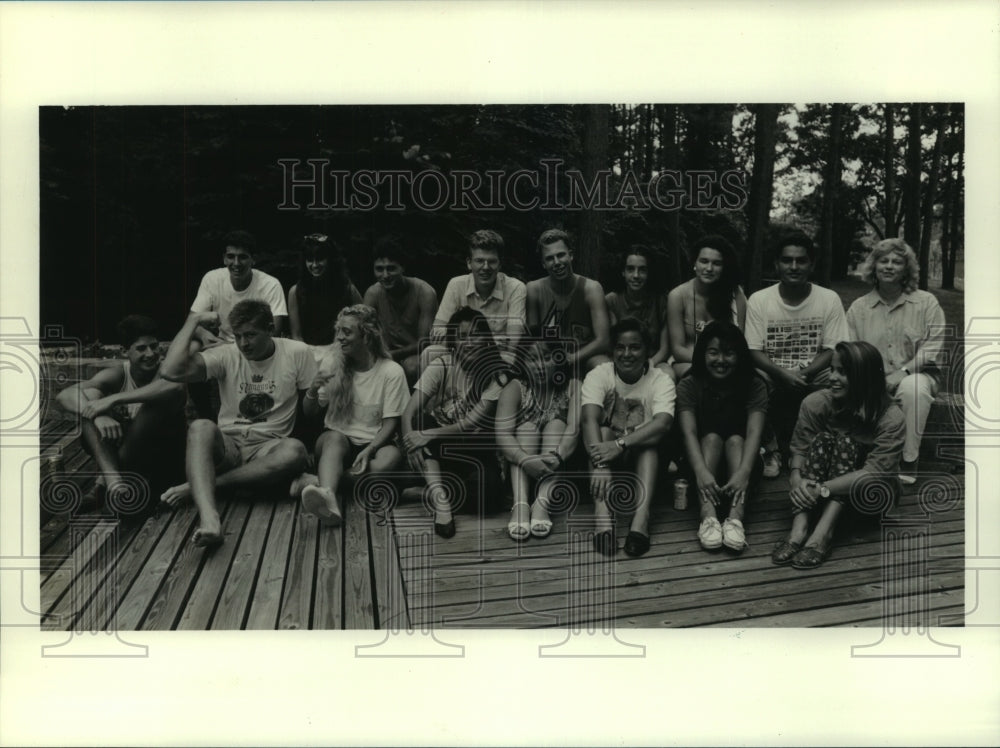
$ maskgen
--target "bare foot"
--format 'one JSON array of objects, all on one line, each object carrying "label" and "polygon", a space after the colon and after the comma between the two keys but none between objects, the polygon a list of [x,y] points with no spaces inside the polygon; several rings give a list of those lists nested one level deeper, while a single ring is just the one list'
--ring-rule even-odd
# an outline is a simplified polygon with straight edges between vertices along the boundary
[{"label": "bare foot", "polygon": [[304,489],[309,486],[315,486],[319,484],[319,478],[314,474],[304,472],[292,481],[289,492],[290,497],[296,499],[300,498]]},{"label": "bare foot", "polygon": [[223,544],[223,537],[221,533],[221,529],[217,531],[210,531],[199,528],[193,533],[192,540],[195,546],[209,549],[217,547]]},{"label": "bare foot", "polygon": [[317,515],[321,524],[328,526],[339,526],[342,522],[342,516],[335,493],[331,489],[314,485],[309,485],[302,491],[302,506],[304,512]]},{"label": "bare foot", "polygon": [[169,488],[161,495],[161,501],[171,507],[175,507],[180,502],[187,499],[191,496],[191,491],[189,483],[185,483]]}]

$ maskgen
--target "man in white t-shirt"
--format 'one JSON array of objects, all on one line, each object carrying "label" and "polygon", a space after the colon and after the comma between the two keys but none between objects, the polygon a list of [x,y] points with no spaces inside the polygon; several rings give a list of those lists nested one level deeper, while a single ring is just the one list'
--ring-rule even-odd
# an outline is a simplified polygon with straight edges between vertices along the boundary
[{"label": "man in white t-shirt", "polygon": [[659,465],[658,444],[672,426],[676,393],[672,378],[659,369],[648,367],[653,345],[645,325],[634,317],[626,317],[611,328],[613,361],[596,365],[586,376],[581,389],[581,431],[591,464],[590,489],[600,527],[594,538],[595,550],[606,555],[613,555],[617,549],[611,512],[608,502],[613,469],[631,468],[637,480],[633,506],[619,506],[618,510],[635,512],[624,548],[629,556],[642,556],[650,547],[649,529],[650,507]]},{"label": "man in white t-shirt", "polygon": [[279,336],[286,330],[288,314],[283,291],[280,282],[275,278],[259,270],[254,270],[255,239],[249,232],[238,230],[227,234],[223,241],[225,248],[223,256],[224,267],[209,271],[203,276],[197,295],[191,307],[191,314],[216,311],[220,320],[218,333],[214,334],[204,327],[196,332],[196,337],[206,349],[223,342],[233,342],[233,331],[229,321],[229,315],[233,307],[241,301],[251,299],[262,300],[268,304],[274,318],[275,334]]},{"label": "man in white t-shirt", "polygon": [[195,382],[213,378],[219,382],[221,402],[218,423],[200,418],[189,425],[186,456],[187,483],[168,489],[160,498],[170,506],[192,496],[201,520],[193,538],[196,545],[210,547],[222,544],[223,536],[215,496],[216,489],[247,488],[289,479],[304,471],[308,455],[302,442],[290,438],[300,400],[316,377],[316,361],[308,345],[295,340],[275,338],[273,318],[268,304],[257,299],[238,302],[229,317],[236,345],[223,345],[192,354],[190,345],[197,327],[219,323],[216,311],[191,314],[169,348],[162,366],[162,376],[170,381]]},{"label": "man in white t-shirt", "polygon": [[[834,291],[812,284],[809,280],[815,262],[815,246],[810,238],[802,232],[793,232],[780,237],[775,249],[775,264],[780,283],[752,294],[748,301],[745,334],[756,367],[766,376],[771,389],[768,420],[782,446],[788,444],[801,401],[809,393],[827,386],[829,367],[835,344],[850,339],[841,298]],[[765,459],[765,477],[775,477],[780,469],[780,454],[777,450],[778,445],[772,436]]]}]

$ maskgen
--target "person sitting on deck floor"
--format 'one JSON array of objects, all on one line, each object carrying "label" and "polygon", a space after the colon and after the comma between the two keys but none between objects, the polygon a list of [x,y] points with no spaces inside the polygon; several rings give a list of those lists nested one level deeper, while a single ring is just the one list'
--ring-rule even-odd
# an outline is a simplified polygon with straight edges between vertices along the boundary
[{"label": "person sitting on deck floor", "polygon": [[377,312],[388,352],[391,358],[402,366],[410,386],[415,383],[419,375],[419,343],[429,335],[437,306],[437,296],[432,286],[423,280],[405,275],[409,259],[400,243],[395,237],[387,236],[377,240],[372,251],[373,271],[377,281],[365,291],[363,303],[374,308]]},{"label": "person sitting on deck floor", "polygon": [[154,321],[146,316],[130,315],[119,322],[117,327],[126,356],[125,360],[103,369],[87,380],[66,388],[57,397],[57,402],[68,412],[81,416],[81,439],[84,449],[94,458],[101,475],[83,498],[81,509],[103,509],[108,493],[114,500],[117,490],[131,490],[121,479],[121,471],[125,470],[148,474],[167,463],[171,454],[179,455],[183,432],[185,395],[184,386],[163,379],[160,372],[159,342]]},{"label": "person sitting on deck floor", "polygon": [[[752,498],[763,469],[759,451],[768,402],[766,383],[756,374],[744,336],[733,323],[714,321],[704,327],[695,344],[692,365],[677,384],[677,407],[679,426],[686,450],[692,480],[698,491],[701,523],[697,536],[703,548],[713,550],[724,546],[739,553],[746,547],[744,519],[747,506]],[[718,509],[729,503],[727,517],[720,526]]]},{"label": "person sitting on deck floor", "polygon": [[[900,492],[898,473],[905,435],[904,415],[886,392],[882,355],[868,342],[841,342],[835,348],[829,374],[830,387],[809,395],[803,400],[791,443],[790,499],[793,506],[792,526],[788,538],[778,543],[772,553],[772,562],[781,565],[791,563],[794,568],[808,569],[820,566],[829,554],[836,524],[847,500],[859,511],[887,499],[894,501]],[[810,520],[818,516],[814,529],[809,533]]]},{"label": "person sitting on deck floor", "polygon": [[775,267],[780,279],[778,283],[752,294],[747,305],[745,334],[756,368],[767,378],[770,390],[768,420],[772,433],[767,440],[763,477],[773,478],[779,475],[781,463],[779,447],[784,448],[789,440],[799,405],[810,392],[826,387],[833,346],[849,337],[843,306],[836,292],[809,282],[815,259],[815,245],[804,233],[796,231],[780,236],[775,247]]},{"label": "person sitting on deck floor", "polygon": [[320,372],[305,396],[302,409],[307,417],[315,418],[325,411],[324,429],[315,446],[318,476],[306,474],[297,483],[301,491],[303,511],[317,515],[323,525],[338,526],[342,517],[337,491],[346,465],[351,476],[390,471],[398,466],[403,457],[394,441],[409,395],[405,375],[401,366],[388,357],[375,309],[365,305],[354,305],[340,311],[335,323],[336,347],[320,363]]},{"label": "person sitting on deck floor", "polygon": [[635,318],[625,318],[611,329],[613,361],[599,365],[587,374],[581,389],[581,424],[583,437],[591,463],[590,489],[601,530],[594,535],[595,549],[608,556],[617,552],[613,519],[608,504],[613,469],[628,469],[637,478],[634,514],[624,550],[630,556],[641,556],[650,548],[649,529],[650,505],[655,489],[659,458],[657,446],[672,425],[676,392],[672,379],[660,369],[649,367],[650,341],[643,323]]},{"label": "person sitting on deck floor", "polygon": [[268,303],[249,299],[235,304],[228,319],[237,345],[224,345],[191,354],[189,347],[198,325],[218,325],[217,312],[207,312],[191,315],[170,345],[161,370],[164,377],[173,381],[196,382],[214,378],[219,381],[221,402],[218,425],[209,419],[197,419],[189,425],[186,453],[187,482],[166,490],[161,499],[172,506],[191,496],[198,510],[200,522],[193,538],[196,545],[210,547],[223,543],[216,497],[216,489],[252,488],[289,479],[303,472],[309,455],[301,442],[288,437],[294,426],[299,400],[316,377],[316,361],[306,343],[274,337],[274,322]]},{"label": "person sitting on deck floor", "polygon": [[556,329],[561,337],[576,340],[578,348],[570,356],[568,362],[576,377],[581,378],[596,366],[611,361],[607,356],[609,340],[609,322],[607,305],[602,287],[597,281],[575,274],[573,270],[573,254],[568,233],[558,229],[551,229],[542,233],[537,242],[539,257],[548,276],[527,283],[526,311],[528,328],[534,334],[540,335],[546,329]]},{"label": "person sitting on deck floor", "polygon": [[[562,362],[567,341],[554,338],[539,341],[531,348],[524,375],[507,383],[498,400],[496,422],[497,443],[509,464],[513,498],[512,515],[507,529],[511,538],[518,542],[530,536],[546,538],[552,530],[549,499],[556,482],[554,478],[576,449],[580,406],[579,382]],[[531,479],[537,481],[533,504],[528,502]],[[530,517],[524,516],[530,506]]]},{"label": "person sitting on deck floor", "polygon": [[944,339],[945,313],[932,293],[917,289],[919,269],[915,252],[902,239],[892,238],[877,243],[862,266],[862,278],[874,286],[873,290],[853,302],[846,315],[851,339],[871,342],[882,353],[888,391],[900,406],[905,418],[906,432],[899,480],[907,484],[915,484],[920,444],[930,410],[943,378],[939,365]]},{"label": "person sitting on deck floor", "polygon": [[454,313],[448,321],[446,344],[449,352],[432,360],[418,381],[402,418],[403,444],[410,467],[423,475],[435,516],[434,530],[442,538],[454,537],[455,531],[452,504],[445,475],[461,477],[467,498],[478,498],[487,508],[499,499],[500,475],[496,454],[496,441],[493,431],[496,406],[501,390],[514,377],[494,341],[487,320],[482,313],[464,306]]}]

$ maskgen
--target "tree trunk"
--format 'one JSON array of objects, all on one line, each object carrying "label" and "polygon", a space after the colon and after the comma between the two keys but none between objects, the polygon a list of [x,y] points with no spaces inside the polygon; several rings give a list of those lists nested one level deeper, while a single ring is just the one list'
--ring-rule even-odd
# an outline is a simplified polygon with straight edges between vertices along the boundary
[{"label": "tree trunk", "polygon": [[[583,111],[584,132],[582,167],[584,178],[588,184],[595,184],[597,172],[608,167],[609,105],[585,105]],[[599,210],[584,210],[581,216],[578,246],[575,255],[575,270],[581,274],[591,278],[599,277],[600,267],[602,230],[604,225],[604,212]]]},{"label": "tree trunk", "polygon": [[755,119],[754,162],[747,208],[748,224],[748,267],[745,271],[748,275],[748,291],[756,290],[760,287],[773,189],[774,158],[777,135],[777,120],[781,106],[774,104],[762,104],[754,107]]},{"label": "tree trunk", "polygon": [[844,104],[833,104],[830,116],[829,147],[825,172],[821,212],[820,235],[819,284],[829,287],[833,272],[835,252],[833,237],[834,233],[835,209],[841,178],[841,135]]},{"label": "tree trunk", "polygon": [[[659,105],[661,156],[661,166],[664,171],[669,170],[675,171],[679,169],[679,160],[677,144],[678,138],[678,109],[676,105]],[[672,288],[678,285],[684,280],[683,267],[685,263],[680,238],[680,210],[666,212],[666,249],[669,258],[668,269],[667,288]]]},{"label": "tree trunk", "polygon": [[904,179],[904,201],[905,205],[904,224],[904,239],[909,246],[915,249],[919,246],[920,236],[920,192],[922,155],[921,146],[921,126],[922,112],[920,103],[911,103],[908,127],[908,135],[906,157],[906,173]]},{"label": "tree trunk", "polygon": [[947,229],[949,234],[948,253],[942,253],[942,289],[954,289],[954,282],[957,265],[957,253],[964,243],[963,221],[964,221],[964,129],[958,129],[955,145],[958,151],[958,164],[955,173],[951,199],[950,219]]},{"label": "tree trunk", "polygon": [[948,108],[946,104],[944,111],[936,113],[938,124],[934,146],[927,190],[924,201],[922,226],[919,249],[919,288],[926,290],[928,286],[928,270],[930,246],[934,224],[934,206],[937,195],[937,188],[943,143],[948,117]]},{"label": "tree trunk", "polygon": [[896,222],[896,186],[894,126],[894,108],[892,104],[886,104],[884,125],[885,129],[883,141],[883,160],[885,191],[884,214],[884,238],[892,238],[898,236],[898,226]]},{"label": "tree trunk", "polygon": [[[949,154],[945,168],[945,182],[943,192],[943,209],[941,223],[941,237],[940,241],[941,253],[941,271],[942,275],[941,288],[951,287],[945,285],[948,277],[948,264],[953,238],[951,231],[951,217],[954,187],[954,166],[951,154]],[[950,142],[954,140],[954,128],[953,123],[950,128],[951,132]],[[953,270],[952,272],[952,285],[953,287]]]}]

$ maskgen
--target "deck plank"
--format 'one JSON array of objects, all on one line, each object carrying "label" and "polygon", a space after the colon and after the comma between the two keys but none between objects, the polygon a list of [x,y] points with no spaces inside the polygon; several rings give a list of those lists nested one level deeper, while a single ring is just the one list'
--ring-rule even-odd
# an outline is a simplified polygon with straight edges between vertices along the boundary
[{"label": "deck plank", "polygon": [[289,557],[298,509],[298,502],[282,501],[275,506],[271,529],[268,535],[257,583],[253,592],[246,628],[253,630],[277,628],[281,608],[282,594],[288,573]]},{"label": "deck plank", "polygon": [[368,517],[374,572],[373,582],[377,616],[377,625],[379,629],[408,630],[411,626],[406,601],[402,569],[400,563],[392,515],[382,516],[370,513]]},{"label": "deck plank", "polygon": [[[316,591],[311,628],[322,630],[338,630],[343,627],[344,617],[343,595],[344,589],[344,544],[343,539],[344,527],[328,527],[320,526],[318,530],[318,549],[316,571]],[[318,523],[317,519],[311,521]]]},{"label": "deck plank", "polygon": [[258,499],[252,505],[246,525],[221,592],[217,609],[211,621],[211,630],[237,630],[243,628],[264,553],[265,545],[275,507],[275,501]]},{"label": "deck plank", "polygon": [[371,556],[369,551],[368,514],[359,503],[346,502],[343,539],[344,547],[344,604],[343,623],[345,629],[376,629],[371,562]]},{"label": "deck plank", "polygon": [[[161,584],[176,573],[180,554],[189,544],[190,534],[197,520],[197,512],[193,506],[188,504],[167,515],[170,521],[127,592],[116,612],[117,624],[121,630],[138,630],[141,626],[145,629],[145,619],[158,598],[162,597]],[[172,621],[163,627],[172,628]]]},{"label": "deck plank", "polygon": [[[62,629],[66,627],[66,620],[52,618],[49,613],[60,599],[69,592],[77,574],[82,573],[86,567],[108,540],[109,532],[113,532],[114,522],[110,520],[98,520],[90,530],[79,529],[83,534],[80,542],[43,584],[40,591],[40,609],[42,613],[41,624],[44,629]],[[74,528],[70,527],[69,535],[74,534]]]},{"label": "deck plank", "polygon": [[176,627],[182,630],[207,630],[215,611],[250,512],[250,503],[242,500],[232,500],[228,515],[222,519],[222,531],[225,543],[213,549],[198,549],[205,557],[193,589]]},{"label": "deck plank", "polygon": [[279,622],[279,629],[309,629],[312,618],[312,607],[315,589],[319,532],[318,522],[314,516],[304,514],[299,510],[296,519],[289,559],[288,572],[284,589]]}]

